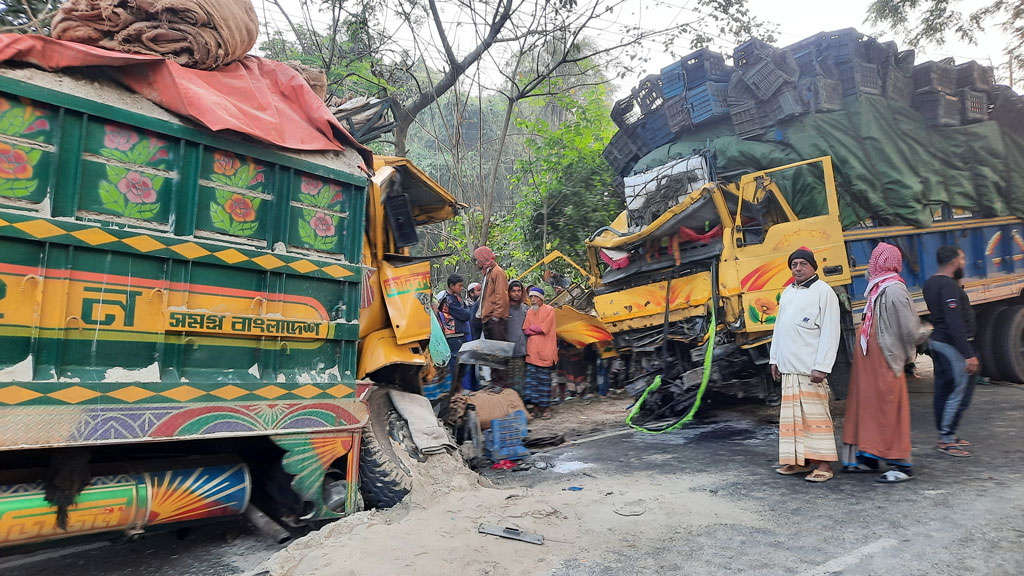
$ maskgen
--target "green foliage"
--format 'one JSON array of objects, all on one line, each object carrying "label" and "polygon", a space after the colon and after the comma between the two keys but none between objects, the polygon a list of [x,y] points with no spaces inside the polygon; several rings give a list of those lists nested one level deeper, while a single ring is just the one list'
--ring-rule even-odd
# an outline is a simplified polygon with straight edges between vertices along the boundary
[{"label": "green foliage", "polygon": [[953,37],[969,43],[976,43],[979,35],[991,28],[1001,28],[1008,38],[1006,53],[1014,58],[1014,68],[1024,68],[1024,2],[1017,0],[998,0],[982,4],[960,0],[874,0],[868,8],[868,21],[874,24],[893,28],[904,35],[913,48],[932,43],[940,46]]},{"label": "green foliage", "polygon": [[58,0],[1,0],[0,5],[0,32],[34,33],[48,35],[50,31],[50,22],[56,10],[62,2]]},{"label": "green foliage", "polygon": [[555,104],[563,111],[564,119],[556,124],[542,117],[517,120],[517,127],[534,136],[527,141],[528,156],[517,161],[512,181],[521,200],[514,214],[522,229],[527,251],[535,261],[551,250],[558,249],[580,264],[585,260],[585,240],[598,228],[611,222],[623,208],[623,199],[614,189],[612,182],[614,175],[601,156],[602,151],[615,128],[610,119],[604,86],[574,88],[553,98]]}]

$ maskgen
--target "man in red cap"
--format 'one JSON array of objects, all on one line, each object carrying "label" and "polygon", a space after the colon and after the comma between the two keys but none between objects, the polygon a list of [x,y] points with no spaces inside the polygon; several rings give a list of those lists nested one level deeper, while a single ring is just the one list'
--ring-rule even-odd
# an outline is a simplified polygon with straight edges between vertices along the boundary
[{"label": "man in red cap", "polygon": [[805,479],[814,482],[825,482],[834,476],[829,462],[839,461],[829,403],[830,392],[825,378],[833,369],[840,340],[840,314],[838,297],[832,288],[817,276],[817,261],[809,249],[801,247],[789,256],[788,261],[794,282],[782,292],[770,350],[770,366],[773,378],[781,381],[780,437],[779,444],[780,455],[778,473],[788,475],[811,472]]}]

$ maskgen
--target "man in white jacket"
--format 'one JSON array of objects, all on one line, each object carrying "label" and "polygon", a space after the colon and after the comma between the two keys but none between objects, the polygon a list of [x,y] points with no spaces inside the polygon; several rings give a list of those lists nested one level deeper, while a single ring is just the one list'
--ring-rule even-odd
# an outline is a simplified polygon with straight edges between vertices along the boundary
[{"label": "man in white jacket", "polygon": [[780,452],[778,473],[788,475],[812,472],[804,478],[813,482],[825,482],[834,476],[829,462],[838,461],[833,425],[829,405],[830,394],[826,378],[833,368],[840,339],[840,317],[838,297],[831,287],[817,276],[817,263],[812,252],[802,247],[789,256],[788,261],[794,282],[782,292],[770,352],[770,365],[773,378],[781,381],[780,439],[779,444]]}]

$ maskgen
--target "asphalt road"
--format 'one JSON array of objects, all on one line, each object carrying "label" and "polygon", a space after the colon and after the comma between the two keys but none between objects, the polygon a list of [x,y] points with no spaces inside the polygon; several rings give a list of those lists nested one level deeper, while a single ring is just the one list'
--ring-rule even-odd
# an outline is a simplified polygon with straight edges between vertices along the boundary
[{"label": "asphalt road", "polygon": [[[615,548],[615,554],[590,555],[585,546],[543,571],[554,575],[781,574],[1024,575],[1024,386],[980,385],[959,432],[974,444],[972,458],[954,458],[936,451],[928,382],[916,382],[911,387],[915,481],[887,486],[874,482],[874,475],[840,475],[825,484],[814,484],[773,473],[777,452],[776,409],[718,402],[701,411],[698,421],[676,432],[659,436],[623,431],[538,454],[532,460],[554,464],[570,460],[588,466],[559,475],[550,468],[486,473],[496,484],[507,487],[529,486],[537,490],[560,490],[570,484],[587,488],[588,483],[618,475],[641,473],[655,481],[687,475],[701,478],[688,492],[749,511],[752,522],[743,523],[709,520],[699,528],[664,525],[656,538]],[[94,548],[40,559],[0,557],[0,573],[9,576],[54,574],[127,575],[226,575],[250,571],[279,548],[239,523],[201,527],[182,539],[173,533],[150,536],[139,542]],[[687,492],[673,497],[687,499]]]},{"label": "asphalt road", "polygon": [[[960,427],[960,435],[973,442],[974,457],[954,458],[935,450],[936,436],[932,422],[930,382],[917,381],[911,388],[913,452],[916,474],[914,481],[892,485],[877,484],[874,474],[840,474],[822,485],[776,474],[777,434],[774,412],[753,407],[722,409],[705,414],[699,423],[670,434],[654,436],[630,432],[553,451],[551,457],[570,449],[573,460],[593,464],[574,480],[585,488],[588,479],[641,469],[650,475],[702,475],[703,483],[694,489],[752,511],[757,527],[722,522],[694,530],[665,526],[663,538],[624,548],[611,560],[596,561],[583,550],[551,571],[558,576],[629,574],[824,574],[1019,575],[1024,573],[1024,386],[980,385]],[[509,486],[523,482],[506,471],[495,481]],[[540,472],[530,472],[540,483],[551,482]]]}]

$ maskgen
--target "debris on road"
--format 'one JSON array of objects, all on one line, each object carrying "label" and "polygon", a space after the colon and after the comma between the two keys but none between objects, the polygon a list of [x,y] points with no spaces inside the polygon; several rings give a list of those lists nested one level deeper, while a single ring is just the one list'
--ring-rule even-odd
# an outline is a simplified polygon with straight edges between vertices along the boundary
[{"label": "debris on road", "polygon": [[492,535],[539,545],[543,545],[545,536],[537,534],[522,531],[516,528],[510,527],[500,527],[495,525],[481,524],[478,529],[479,533]]}]

